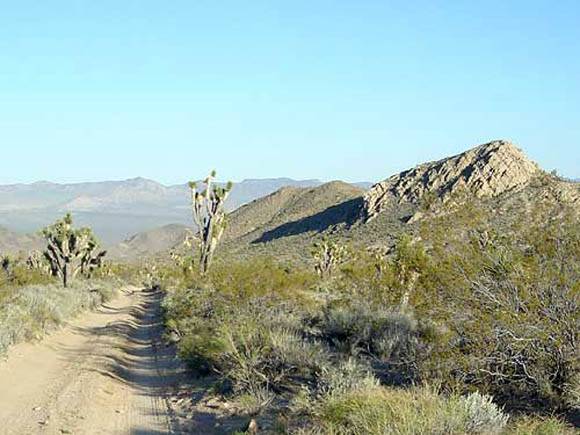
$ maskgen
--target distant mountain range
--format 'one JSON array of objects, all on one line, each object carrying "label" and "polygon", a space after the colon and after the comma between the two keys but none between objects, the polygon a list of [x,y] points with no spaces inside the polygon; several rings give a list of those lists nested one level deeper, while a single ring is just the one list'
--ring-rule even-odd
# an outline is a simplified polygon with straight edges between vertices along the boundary
[{"label": "distant mountain range", "polygon": [[[171,224],[190,224],[189,192],[186,184],[167,186],[142,177],[123,181],[114,181],[68,184],[60,184],[42,181],[30,184],[0,185],[0,225],[7,230],[25,233],[35,233],[42,227],[53,222],[67,212],[72,212],[78,225],[88,225],[92,227],[99,238],[106,244],[118,243],[137,233]],[[231,211],[246,203],[267,195],[285,186],[309,187],[322,185],[320,180],[295,180],[286,178],[274,179],[249,179],[235,184],[232,192],[226,204],[227,211]],[[356,183],[359,187],[369,189],[372,183]]]}]

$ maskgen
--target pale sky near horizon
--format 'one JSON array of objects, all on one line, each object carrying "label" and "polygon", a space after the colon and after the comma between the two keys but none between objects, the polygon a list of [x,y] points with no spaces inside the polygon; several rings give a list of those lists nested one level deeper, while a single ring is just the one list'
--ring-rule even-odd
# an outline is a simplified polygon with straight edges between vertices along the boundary
[{"label": "pale sky near horizon", "polygon": [[207,1],[89,0],[0,2],[0,184],[38,181],[70,182],[147,177],[168,184],[181,183],[217,168],[221,179],[281,177],[376,181],[423,161],[446,157],[490,140],[502,138],[513,140],[544,168],[575,178],[580,177],[580,4],[577,0],[541,1],[492,0],[484,2],[448,1]]}]

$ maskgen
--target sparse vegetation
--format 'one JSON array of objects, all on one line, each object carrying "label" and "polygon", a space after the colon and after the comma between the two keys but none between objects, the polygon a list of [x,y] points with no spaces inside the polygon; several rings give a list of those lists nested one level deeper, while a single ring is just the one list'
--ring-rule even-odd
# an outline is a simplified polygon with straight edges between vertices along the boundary
[{"label": "sparse vegetation", "polygon": [[[452,183],[440,185],[435,173],[449,162],[439,162],[427,178],[423,165],[411,174],[414,188],[409,190],[404,175],[393,177],[363,201],[356,189],[333,182],[313,189],[288,189],[239,210],[233,215],[241,224],[214,259],[227,224],[223,204],[232,189],[231,183],[224,188],[214,185],[215,171],[203,182],[206,190],[198,191],[195,182],[190,184],[193,215],[199,230],[199,240],[177,240],[166,258],[151,259],[138,268],[103,262],[90,229],[73,230],[70,215],[43,231],[50,244],[44,260],[34,251],[26,258],[4,257],[0,264],[0,348],[22,339],[35,338],[84,308],[96,305],[110,294],[100,281],[80,281],[67,288],[76,273],[107,279],[118,275],[164,293],[162,305],[167,335],[194,373],[212,384],[211,399],[227,404],[231,414],[248,417],[254,430],[263,420],[265,432],[308,434],[515,434],[574,433],[571,415],[580,411],[580,234],[577,211],[570,205],[577,195],[555,174],[540,172],[530,161],[520,161],[521,177],[506,184],[496,170],[488,181],[479,179],[480,171],[464,171],[469,159],[455,159],[450,168],[456,172]],[[482,147],[488,154],[501,150],[517,160],[521,153],[512,144],[498,142]],[[485,181],[485,198],[474,199],[472,189]],[[198,244],[199,256],[184,255]],[[55,286],[55,275],[63,281],[64,289]],[[346,202],[328,207],[338,196]],[[361,207],[371,207],[372,213],[362,214]]]},{"label": "sparse vegetation", "polygon": [[345,394],[329,397],[322,401],[314,411],[312,427],[301,432],[305,433],[345,434],[441,434],[500,434],[507,424],[508,418],[489,398],[476,392],[464,397],[456,395],[444,396],[427,387],[398,390],[374,386],[351,391]]}]

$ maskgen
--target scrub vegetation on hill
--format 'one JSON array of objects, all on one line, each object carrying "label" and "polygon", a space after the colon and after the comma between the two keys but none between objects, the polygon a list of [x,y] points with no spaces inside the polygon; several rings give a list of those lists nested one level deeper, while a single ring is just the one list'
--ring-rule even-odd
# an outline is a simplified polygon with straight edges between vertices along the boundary
[{"label": "scrub vegetation on hill", "polygon": [[[214,393],[228,404],[222,411],[255,418],[265,431],[283,433],[375,434],[466,433],[575,433],[570,423],[580,406],[580,230],[573,215],[546,207],[525,211],[499,230],[492,225],[488,209],[473,201],[452,214],[424,221],[418,234],[400,235],[394,246],[359,246],[353,241],[342,246],[344,258],[332,266],[332,273],[320,273],[320,251],[308,262],[286,263],[271,257],[256,257],[248,262],[217,258],[212,268],[201,276],[194,261],[174,255],[174,264],[157,268],[155,280],[165,291],[164,310],[169,336],[178,343],[179,353],[197,374],[215,380]],[[338,238],[330,244],[341,245]]]}]

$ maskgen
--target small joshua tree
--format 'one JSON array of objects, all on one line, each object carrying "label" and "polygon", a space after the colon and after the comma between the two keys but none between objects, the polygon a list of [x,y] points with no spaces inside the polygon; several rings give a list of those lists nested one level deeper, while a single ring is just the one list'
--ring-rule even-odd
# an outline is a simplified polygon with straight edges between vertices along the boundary
[{"label": "small joshua tree", "polygon": [[214,252],[226,228],[226,214],[223,208],[224,203],[232,190],[233,184],[229,181],[225,188],[213,185],[216,174],[215,169],[203,182],[205,186],[204,190],[200,192],[195,182],[189,182],[191,194],[192,212],[194,221],[198,228],[200,236],[200,264],[201,272],[206,273],[211,263]]},{"label": "small joshua tree", "polygon": [[312,253],[313,258],[316,262],[315,267],[316,272],[323,278],[331,278],[334,270],[339,266],[347,262],[350,258],[350,254],[347,247],[336,242],[325,239],[315,244]]},{"label": "small joshua tree", "polygon": [[374,265],[376,271],[376,275],[377,279],[381,279],[387,267],[389,255],[393,254],[392,253],[392,249],[385,246],[372,246],[366,249],[372,257]]},{"label": "small joshua tree", "polygon": [[59,220],[54,224],[45,228],[41,231],[41,235],[47,240],[47,247],[44,253],[45,258],[49,261],[51,272],[54,276],[58,276],[62,281],[65,288],[73,280],[80,272],[89,278],[93,270],[101,265],[106,252],[98,250],[99,244],[91,229],[87,227],[76,229],[73,228],[73,220],[71,215],[67,214],[64,218]]},{"label": "small joshua tree", "polygon": [[44,274],[51,274],[51,268],[50,264],[46,258],[43,253],[37,250],[29,251],[28,256],[26,262],[27,267],[31,270],[36,270],[40,271]]},{"label": "small joshua tree", "polygon": [[5,276],[9,276],[12,274],[12,270],[13,264],[14,262],[10,256],[6,255],[1,257],[0,258],[0,269],[7,275]]}]

